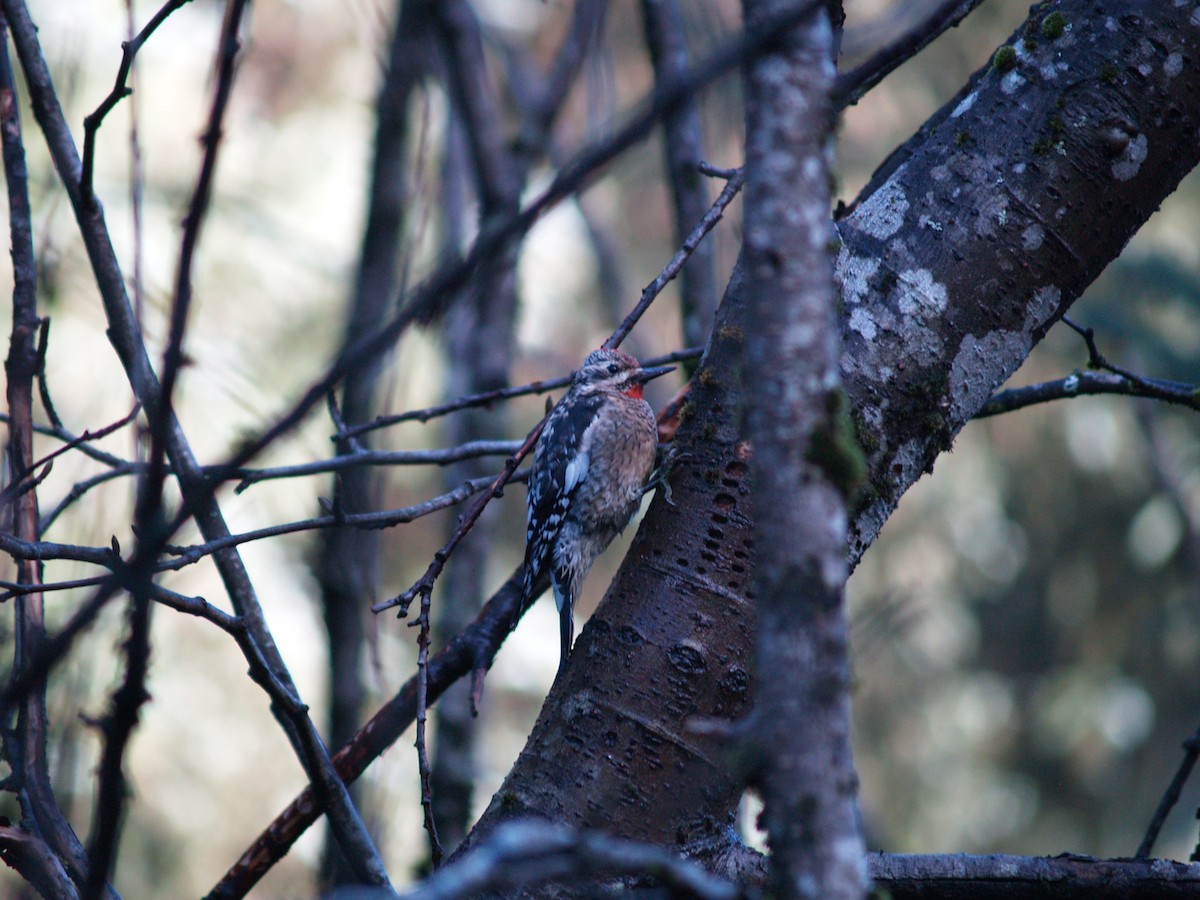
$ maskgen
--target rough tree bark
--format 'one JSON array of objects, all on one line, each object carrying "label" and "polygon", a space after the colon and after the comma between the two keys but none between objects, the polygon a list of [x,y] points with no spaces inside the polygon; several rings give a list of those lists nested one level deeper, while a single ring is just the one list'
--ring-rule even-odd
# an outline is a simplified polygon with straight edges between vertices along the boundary
[{"label": "rough tree bark", "polygon": [[[851,564],[868,548],[900,497],[941,451],[1200,158],[1200,69],[1183,61],[1197,58],[1200,28],[1189,7],[1146,0],[1069,0],[1036,9],[1003,50],[887,164],[838,224],[842,240],[835,273],[842,295],[843,373],[870,479],[851,521]],[[533,815],[684,848],[719,868],[734,857],[726,835],[740,792],[720,740],[689,727],[696,718],[736,719],[748,713],[754,622],[748,595],[752,545],[746,444],[739,423],[741,346],[746,333],[747,284],[739,270],[731,280],[677,437],[681,457],[671,477],[673,504],[656,496],[605,599],[580,636],[573,661],[551,692],[525,748],[476,830],[481,832],[512,816]]]},{"label": "rough tree bark", "polygon": [[[850,739],[849,628],[845,609],[847,500],[865,475],[862,455],[854,443],[845,394],[840,383],[829,226],[834,32],[826,9],[820,8],[782,38],[777,49],[751,61],[745,72],[746,141],[743,261],[747,280],[747,321],[743,394],[745,432],[751,443],[752,511],[755,532],[754,575],[756,621],[754,710],[737,735],[751,767],[747,778],[764,799],[763,823],[770,847],[773,891],[779,897],[862,898],[866,888],[865,851],[860,831]],[[744,0],[749,25],[794,0]]]}]

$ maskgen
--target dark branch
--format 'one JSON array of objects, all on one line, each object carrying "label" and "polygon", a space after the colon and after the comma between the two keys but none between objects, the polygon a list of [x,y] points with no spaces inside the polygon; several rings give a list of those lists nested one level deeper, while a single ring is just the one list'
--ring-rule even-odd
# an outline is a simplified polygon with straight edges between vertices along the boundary
[{"label": "dark branch", "polygon": [[81,184],[81,191],[84,202],[90,207],[94,205],[93,178],[95,146],[96,135],[106,116],[120,101],[132,93],[129,80],[135,58],[144,43],[171,14],[191,0],[168,0],[134,38],[122,43],[122,57],[113,88],[96,109],[84,119],[85,132]]},{"label": "dark branch", "polygon": [[1033,405],[1085,395],[1120,395],[1153,399],[1200,410],[1200,395],[1196,386],[1188,384],[1099,371],[1078,371],[1060,379],[1002,391],[996,394],[976,413],[975,418],[985,418],[1025,408]]},{"label": "dark branch", "polygon": [[482,896],[496,892],[505,894],[553,883],[578,883],[601,876],[607,880],[625,876],[666,889],[671,897],[692,897],[704,900],[733,900],[743,895],[738,887],[711,874],[695,864],[662,847],[538,820],[526,820],[501,824],[468,853],[457,858],[405,896],[410,900],[455,900]]},{"label": "dark branch", "polygon": [[[1180,795],[1200,754],[1200,728],[1183,742],[1184,756],[1176,772],[1159,803],[1143,838],[1135,854],[1136,859],[1149,858],[1162,827]],[[1196,861],[1197,855],[1193,853],[1192,859]]]},{"label": "dark branch", "polygon": [[[524,385],[507,387],[462,397],[452,401],[418,410],[378,417],[369,423],[347,428],[335,437],[354,437],[373,430],[409,421],[426,422],[434,418],[464,409],[490,406],[497,402],[523,396],[542,394],[570,385],[571,375],[551,379],[535,381]],[[643,364],[650,366],[697,359],[704,352],[702,347],[694,347],[643,360]]]},{"label": "dark branch", "polygon": [[742,188],[744,181],[743,173],[739,170],[732,174],[724,188],[708,210],[661,273],[644,289],[638,303],[603,346],[608,347],[618,346],[666,285],[677,275],[692,253],[721,219],[726,208]]},{"label": "dark branch", "polygon": [[868,60],[849,72],[839,75],[835,83],[834,102],[841,107],[853,105],[894,70],[917,54],[945,31],[958,25],[983,0],[943,0],[922,22],[879,50]]}]

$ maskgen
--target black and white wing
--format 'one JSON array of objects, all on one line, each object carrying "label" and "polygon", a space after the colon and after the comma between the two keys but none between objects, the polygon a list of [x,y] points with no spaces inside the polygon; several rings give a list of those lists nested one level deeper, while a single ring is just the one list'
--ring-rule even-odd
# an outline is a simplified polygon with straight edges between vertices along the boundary
[{"label": "black and white wing", "polygon": [[589,463],[585,435],[603,400],[597,395],[567,396],[551,413],[535,450],[533,468],[528,485],[524,592],[526,602],[552,554],[554,546],[575,494],[587,476]]}]

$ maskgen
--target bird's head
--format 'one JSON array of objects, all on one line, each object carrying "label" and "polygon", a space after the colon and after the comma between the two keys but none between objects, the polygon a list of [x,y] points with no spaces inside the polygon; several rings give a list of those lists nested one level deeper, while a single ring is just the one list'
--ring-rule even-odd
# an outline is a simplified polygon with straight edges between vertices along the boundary
[{"label": "bird's head", "polygon": [[603,348],[591,352],[574,375],[573,386],[589,393],[593,391],[610,391],[638,398],[643,397],[643,386],[648,381],[674,370],[672,366],[643,367],[635,357],[620,350]]}]

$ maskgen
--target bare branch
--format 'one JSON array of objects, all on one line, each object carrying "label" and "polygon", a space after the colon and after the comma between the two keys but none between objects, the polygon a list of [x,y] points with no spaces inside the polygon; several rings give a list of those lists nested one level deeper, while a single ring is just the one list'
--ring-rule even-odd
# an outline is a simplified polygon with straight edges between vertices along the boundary
[{"label": "bare branch", "polygon": [[976,413],[975,418],[985,418],[1029,407],[1033,405],[1085,395],[1119,395],[1154,399],[1200,411],[1200,388],[1189,384],[1107,372],[1078,370],[1070,375],[1054,380],[1018,388],[1007,389],[996,394]]},{"label": "bare branch", "polygon": [[408,900],[458,900],[497,892],[506,893],[558,882],[578,883],[582,879],[629,876],[667,889],[671,897],[733,900],[743,895],[736,886],[704,871],[701,867],[657,845],[618,838],[595,831],[582,830],[539,820],[525,820],[502,824],[470,850],[402,896]]},{"label": "bare branch", "polygon": [[960,854],[932,855],[870,853],[867,860],[873,882],[897,900],[937,897],[941,900],[975,900],[982,896],[1002,900],[1024,900],[1031,897],[1055,897],[1064,900],[1129,900],[1133,898],[1154,898],[1158,900],[1195,897],[1200,889],[1200,865],[1189,865],[1166,860],[1105,860],[1071,854],[1048,857],[1024,857],[1002,854],[979,856]]},{"label": "bare branch", "polygon": [[[497,402],[523,396],[543,394],[569,385],[572,375],[552,379],[540,380],[517,386],[498,389],[465,396],[443,404],[386,416],[381,416],[366,424],[348,428],[338,436],[354,437],[369,431],[409,421],[426,422],[434,418],[464,409],[490,406]],[[649,366],[698,359],[703,351],[703,347],[694,347],[643,360],[643,364]]]},{"label": "bare branch", "polygon": [[85,132],[81,184],[82,197],[89,207],[94,205],[93,181],[95,137],[107,114],[123,99],[133,93],[128,84],[135,58],[144,43],[171,14],[191,0],[168,0],[134,38],[122,43],[122,57],[113,88],[96,109],[84,119]]},{"label": "bare branch", "polygon": [[[466,482],[458,488],[413,506],[367,513],[352,513],[336,512],[323,516],[290,522],[238,534],[230,534],[201,544],[184,547],[165,547],[167,551],[176,554],[176,559],[160,563],[159,571],[181,569],[205,557],[244,543],[297,532],[343,526],[371,529],[385,528],[412,521],[460,502],[489,486],[494,489],[495,477],[490,476]],[[509,481],[524,481],[528,473],[520,472],[510,477]]]},{"label": "bare branch", "polygon": [[362,449],[330,458],[296,465],[221,472],[228,477],[241,479],[235,489],[239,494],[255,483],[269,480],[300,477],[343,471],[366,466],[447,465],[464,460],[492,456],[511,455],[521,444],[517,441],[481,441],[471,442],[454,447],[417,451],[387,451]]},{"label": "bare branch", "polygon": [[[1162,827],[1180,795],[1200,754],[1200,729],[1198,729],[1183,742],[1184,756],[1177,770],[1159,803],[1135,854],[1138,859],[1149,858]],[[1197,854],[1192,855],[1193,862],[1197,859]]]},{"label": "bare branch", "polygon": [[40,523],[41,531],[46,532],[62,513],[94,487],[119,478],[137,475],[145,471],[146,464],[138,462],[126,462],[110,470],[76,483],[51,511],[44,515]]},{"label": "bare branch", "polygon": [[958,25],[983,0],[945,0],[930,12],[919,24],[880,49],[869,59],[851,71],[838,76],[834,90],[834,101],[840,107],[853,105],[894,70],[917,54],[945,31]]},{"label": "bare branch", "polygon": [[[89,442],[103,438],[126,426],[136,419],[140,406],[136,405],[129,414],[117,421],[94,432],[86,431],[80,436],[71,438],[65,444],[33,463],[30,469],[40,469],[51,464],[53,460],[71,450],[76,449]],[[10,502],[17,493],[26,490],[25,482],[13,482],[0,493],[0,506]],[[59,436],[61,430],[53,429],[54,436]],[[45,478],[43,473],[39,478]]]},{"label": "bare branch", "polygon": [[423,821],[428,837],[431,853],[432,865],[436,868],[441,865],[443,852],[434,817],[431,783],[431,771],[427,749],[426,728],[428,701],[428,668],[431,626],[430,612],[431,590],[421,592],[421,612],[415,624],[419,626],[417,672],[417,699],[415,744],[417,751]]},{"label": "bare branch", "polygon": [[731,174],[726,185],[700,221],[686,238],[683,244],[660,274],[646,287],[634,308],[604,344],[604,348],[618,346],[666,285],[678,274],[692,253],[721,219],[725,210],[744,185],[744,175],[739,170]]},{"label": "bare branch", "polygon": [[75,886],[59,859],[45,842],[36,836],[10,825],[0,825],[0,859],[18,873],[44,897],[52,897],[61,900],[74,900],[79,896]]},{"label": "bare branch", "polygon": [[1200,388],[1191,384],[1144,377],[1111,363],[1099,350],[1093,329],[1080,326],[1065,314],[1061,320],[1082,337],[1088,350],[1088,370],[1078,370],[1064,378],[1019,388],[1008,389],[995,394],[976,414],[975,418],[984,418],[1041,403],[1083,395],[1114,394],[1154,399],[1200,411]]}]

